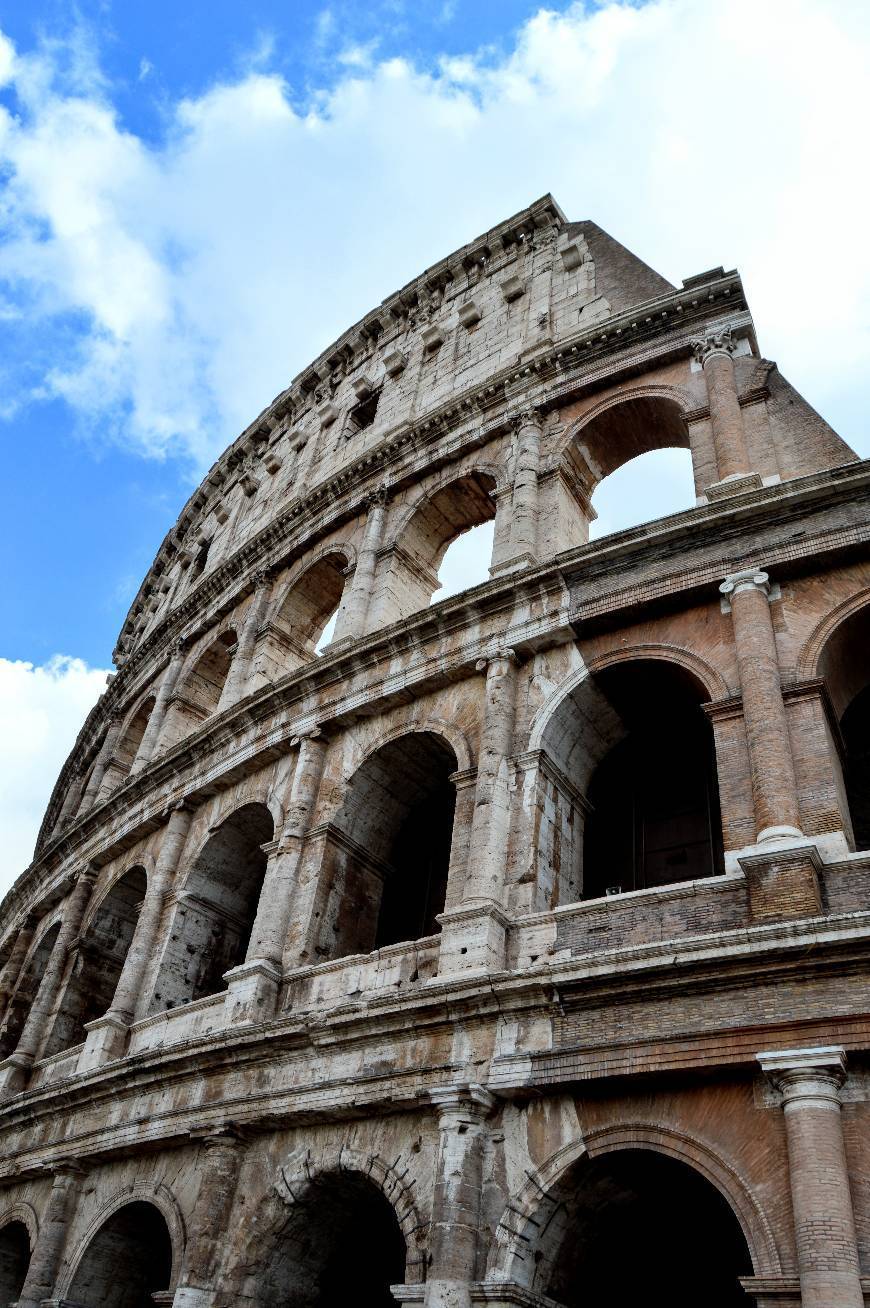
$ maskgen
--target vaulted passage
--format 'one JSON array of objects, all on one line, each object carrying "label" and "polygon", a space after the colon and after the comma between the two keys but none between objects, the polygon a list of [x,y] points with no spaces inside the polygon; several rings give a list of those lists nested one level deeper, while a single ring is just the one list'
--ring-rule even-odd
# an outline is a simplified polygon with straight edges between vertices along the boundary
[{"label": "vaulted passage", "polygon": [[43,1053],[47,1057],[83,1042],[86,1037],[85,1024],[103,1015],[110,1007],[133,936],[138,915],[147,887],[146,873],[140,866],[126,872],[103,899],[85,930],[72,962],[71,969]]},{"label": "vaulted passage", "polygon": [[709,696],[699,681],[681,666],[659,659],[637,659],[613,665],[579,683],[557,706],[543,733],[537,800],[540,812],[537,860],[541,907],[712,876],[723,870],[723,854],[713,733],[702,706]]},{"label": "vaulted passage", "polygon": [[339,957],[433,934],[439,929],[435,917],[444,909],[456,793],[449,777],[456,769],[456,757],[441,736],[421,731],[393,740],[368,758],[351,780],[345,801],[334,820],[324,856],[329,863],[329,898],[322,915],[318,953],[323,957]]},{"label": "vaulted passage", "polygon": [[0,1035],[0,1053],[4,1058],[15,1049],[30,1008],[37,995],[39,986],[60,928],[59,922],[51,926],[33,946],[7,1010]]},{"label": "vaulted passage", "polygon": [[626,728],[627,734],[606,756],[593,774],[587,794],[591,810],[586,822],[583,895],[587,898],[711,876],[722,870],[720,823],[712,731],[699,702],[697,683],[680,668],[662,662],[646,661],[631,665],[619,665],[605,670],[595,679]]},{"label": "vaulted passage", "polygon": [[858,850],[870,850],[870,657],[870,605],[843,622],[834,632],[826,644],[820,661],[820,665],[840,728],[843,751],[841,765],[843,786],[854,838],[854,847]]},{"label": "vaulted passage", "polygon": [[172,1246],[165,1219],[152,1203],[137,1201],[120,1208],[99,1229],[81,1259],[65,1301],[83,1308],[153,1308],[155,1294],[170,1289],[172,1265]]},{"label": "vaulted passage", "polygon": [[319,560],[298,579],[284,599],[270,634],[270,640],[284,670],[309,661],[314,658],[326,628],[338,608],[342,598],[348,561],[344,555],[336,552]]},{"label": "vaulted passage", "polygon": [[748,1308],[752,1301],[739,1284],[739,1277],[752,1275],[751,1260],[741,1228],[728,1202],[712,1184],[686,1164],[652,1151],[639,1149],[609,1154],[596,1160],[583,1159],[576,1165],[567,1185],[563,1186],[564,1204],[556,1216],[562,1238],[547,1272],[550,1280],[543,1292],[568,1308],[584,1308],[606,1304],[608,1308],[635,1308],[641,1304],[660,1304],[672,1308]]},{"label": "vaulted passage", "polygon": [[258,1275],[251,1277],[238,1301],[243,1304],[272,1305],[276,1308],[336,1308],[340,1305],[352,1305],[356,1308],[396,1308],[388,1286],[405,1281],[406,1245],[394,1211],[378,1187],[366,1177],[352,1173],[319,1177],[292,1210],[286,1225]]},{"label": "vaulted passage", "polygon": [[6,1305],[17,1301],[25,1281],[30,1259],[30,1244],[28,1231],[22,1221],[11,1221],[0,1230],[0,1304]]},{"label": "vaulted passage", "polygon": [[261,846],[274,838],[274,822],[268,809],[262,804],[248,804],[234,812],[215,830],[194,860],[182,887],[150,1010],[155,1013],[225,990],[224,973],[244,961],[253,925],[268,859]]}]

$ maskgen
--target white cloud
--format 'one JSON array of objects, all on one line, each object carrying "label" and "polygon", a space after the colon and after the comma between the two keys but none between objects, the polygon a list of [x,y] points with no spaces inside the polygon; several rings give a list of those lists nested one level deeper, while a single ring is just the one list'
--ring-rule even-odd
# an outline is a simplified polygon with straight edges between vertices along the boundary
[{"label": "white cloud", "polygon": [[[521,29],[508,55],[472,51],[425,71],[402,59],[332,66],[338,81],[314,93],[307,111],[297,108],[281,78],[260,67],[175,106],[164,144],[147,144],[122,127],[82,41],[72,85],[61,76],[56,48],[14,59],[7,41],[0,49],[0,67],[22,98],[20,118],[0,124],[0,165],[5,161],[8,235],[0,272],[39,315],[80,312],[89,324],[77,353],[55,361],[43,383],[115,437],[151,454],[180,448],[207,463],[315,353],[378,300],[453,248],[550,188],[572,217],[591,217],[673,279],[722,262],[742,266],[765,349],[820,407],[858,423],[860,376],[870,357],[870,250],[866,247],[867,183],[860,165],[870,89],[863,72],[870,53],[870,9],[859,3],[818,0],[736,0],[726,7],[676,0],[541,11]],[[317,25],[321,41],[338,39],[335,13],[324,8]]]},{"label": "white cloud", "polygon": [[0,896],[30,861],[41,820],[55,781],[87,714],[106,685],[106,670],[89,668],[82,660],[56,655],[43,666],[0,658],[0,740],[9,744],[0,751],[0,829],[4,833],[0,857]]}]

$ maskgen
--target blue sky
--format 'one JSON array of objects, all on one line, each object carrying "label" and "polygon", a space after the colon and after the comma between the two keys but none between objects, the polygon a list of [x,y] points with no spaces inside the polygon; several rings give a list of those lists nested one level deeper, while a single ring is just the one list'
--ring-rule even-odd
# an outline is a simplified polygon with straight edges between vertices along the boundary
[{"label": "blue sky", "polygon": [[[161,539],[210,462],[287,381],[351,322],[431,263],[549,190],[572,218],[592,218],[674,281],[720,263],[743,271],[763,350],[862,455],[870,454],[866,424],[870,285],[865,130],[869,115],[870,8],[861,0],[649,0],[645,3],[339,3],[96,0],[0,2],[0,429],[4,458],[0,531],[0,827],[4,828],[8,876],[27,860],[42,805],[85,712],[103,687],[116,632]],[[691,496],[684,456],[667,451],[610,479],[596,499],[602,532],[688,505]],[[456,564],[455,587],[483,564],[472,545]]]}]

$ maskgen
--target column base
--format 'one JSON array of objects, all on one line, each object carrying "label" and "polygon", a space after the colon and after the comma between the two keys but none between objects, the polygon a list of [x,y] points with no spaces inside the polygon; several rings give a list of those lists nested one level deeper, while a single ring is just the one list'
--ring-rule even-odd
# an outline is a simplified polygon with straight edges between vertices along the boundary
[{"label": "column base", "polygon": [[423,1284],[390,1286],[390,1292],[399,1304],[425,1304],[427,1308],[468,1308],[472,1305],[486,1304],[493,1308],[564,1308],[561,1303],[512,1283],[490,1282],[463,1282],[439,1279],[431,1279]]},{"label": "column base", "polygon": [[214,1301],[215,1290],[190,1287],[179,1287],[170,1301],[173,1308],[211,1308]]},{"label": "column base", "polygon": [[738,856],[738,861],[745,875],[748,891],[750,919],[754,922],[786,920],[818,916],[822,910],[819,880],[819,873],[822,863],[816,844],[804,841],[796,845],[784,845]]},{"label": "column base", "polygon": [[762,488],[763,482],[760,474],[755,472],[744,474],[734,474],[708,486],[704,491],[709,502],[714,502],[754,490]]},{"label": "column base", "polygon": [[473,901],[438,915],[437,920],[441,926],[438,974],[430,983],[434,984],[450,975],[469,975],[504,971],[506,963],[507,931],[510,923],[501,906],[491,901]]},{"label": "column base", "polygon": [[282,973],[275,965],[263,959],[252,959],[224,973],[224,979],[229,983],[224,1009],[227,1025],[251,1024],[258,1025],[270,1020],[276,1013],[279,987],[282,979]]},{"label": "column base", "polygon": [[25,1089],[30,1076],[33,1062],[29,1057],[19,1056],[14,1053],[0,1063],[0,1100],[10,1097],[21,1092]]},{"label": "column base", "polygon": [[126,1051],[130,1024],[116,1014],[109,1012],[102,1017],[85,1024],[87,1035],[84,1048],[79,1058],[77,1071],[81,1073],[123,1058]]},{"label": "column base", "polygon": [[740,1284],[754,1300],[756,1308],[801,1308],[801,1298],[799,1278],[795,1276],[740,1277]]},{"label": "column base", "polygon": [[528,551],[501,561],[489,569],[491,577],[501,576],[508,573],[538,566],[539,561],[535,555]]}]

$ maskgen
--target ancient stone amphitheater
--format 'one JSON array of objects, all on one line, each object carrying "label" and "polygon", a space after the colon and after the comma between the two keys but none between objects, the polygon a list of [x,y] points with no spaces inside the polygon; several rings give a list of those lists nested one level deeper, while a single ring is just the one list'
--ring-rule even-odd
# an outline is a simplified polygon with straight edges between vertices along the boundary
[{"label": "ancient stone amphitheater", "polygon": [[[870,1290],[870,1079],[867,972],[870,937],[870,471],[759,352],[740,276],[717,267],[674,287],[591,222],[569,222],[549,195],[428,270],[357,323],[288,387],[219,459],[162,544],[117,642],[115,677],[87,721],[55,787],[33,860],[2,904],[0,1108],[0,1304],[246,1308],[674,1305],[860,1308]],[[690,450],[696,497],[684,512],[588,542],[595,487],[630,458],[667,446]],[[494,521],[489,578],[433,606],[443,554],[460,533]]]}]

